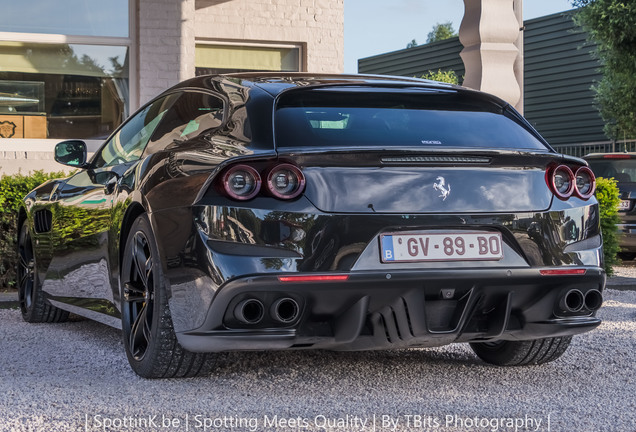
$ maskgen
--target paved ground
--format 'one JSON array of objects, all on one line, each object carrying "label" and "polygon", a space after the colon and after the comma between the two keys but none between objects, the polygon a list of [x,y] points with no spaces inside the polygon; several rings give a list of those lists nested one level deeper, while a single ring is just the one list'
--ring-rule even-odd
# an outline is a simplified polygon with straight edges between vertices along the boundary
[{"label": "paved ground", "polygon": [[636,261],[630,261],[614,268],[615,274],[607,280],[607,284],[608,288],[623,290],[636,290]]},{"label": "paved ground", "polygon": [[453,431],[540,431],[587,432],[607,431],[636,432],[636,291],[609,290],[605,294],[605,303],[598,315],[605,321],[597,330],[574,338],[568,352],[556,362],[538,367],[498,368],[482,364],[464,344],[436,349],[357,353],[301,352],[234,353],[226,356],[209,378],[150,381],[138,378],[127,365],[119,331],[87,320],[56,324],[24,324],[17,309],[0,309],[0,431],[207,431],[364,431],[378,430]]}]

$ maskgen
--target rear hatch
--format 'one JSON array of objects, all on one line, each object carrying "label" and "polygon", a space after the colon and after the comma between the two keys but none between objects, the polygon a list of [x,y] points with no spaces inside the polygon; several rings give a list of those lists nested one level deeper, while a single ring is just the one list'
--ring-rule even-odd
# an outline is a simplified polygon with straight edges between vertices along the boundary
[{"label": "rear hatch", "polygon": [[553,196],[545,181],[545,172],[550,165],[560,162],[560,156],[553,152],[536,132],[513,110],[500,100],[473,92],[454,89],[419,88],[363,88],[345,86],[287,91],[279,97],[275,117],[276,146],[281,159],[289,159],[301,166],[307,179],[305,195],[322,212],[357,213],[399,213],[403,214],[434,213],[516,212],[540,211],[548,209]]}]

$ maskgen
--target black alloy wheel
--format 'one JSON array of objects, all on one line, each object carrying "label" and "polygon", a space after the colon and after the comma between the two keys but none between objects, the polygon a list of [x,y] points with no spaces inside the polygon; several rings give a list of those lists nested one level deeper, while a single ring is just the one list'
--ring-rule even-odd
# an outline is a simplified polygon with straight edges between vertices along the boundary
[{"label": "black alloy wheel", "polygon": [[168,304],[167,283],[163,273],[157,245],[147,216],[143,214],[136,219],[131,227],[125,246],[121,268],[120,283],[122,290],[122,327],[125,350],[132,369],[140,376],[146,378],[159,378],[190,377],[209,374],[213,365],[210,354],[189,352],[182,348],[177,341]]},{"label": "black alloy wheel", "polygon": [[18,257],[19,259],[17,271],[17,283],[20,306],[23,316],[32,308],[33,302],[33,288],[35,281],[35,261],[31,239],[25,220],[19,235],[18,248]]},{"label": "black alloy wheel", "polygon": [[128,266],[127,272],[130,280],[124,286],[123,298],[125,311],[131,323],[128,340],[128,349],[135,360],[141,361],[144,357],[152,339],[152,323],[154,304],[154,281],[152,268],[153,266],[152,257],[148,240],[143,231],[136,231],[132,237],[132,259]]},{"label": "black alloy wheel", "polygon": [[35,254],[28,220],[25,220],[21,225],[18,237],[18,265],[16,271],[19,303],[23,319],[28,322],[35,323],[45,322],[50,323],[63,322],[68,319],[69,313],[51,305],[45,298],[39,283],[37,263]]}]

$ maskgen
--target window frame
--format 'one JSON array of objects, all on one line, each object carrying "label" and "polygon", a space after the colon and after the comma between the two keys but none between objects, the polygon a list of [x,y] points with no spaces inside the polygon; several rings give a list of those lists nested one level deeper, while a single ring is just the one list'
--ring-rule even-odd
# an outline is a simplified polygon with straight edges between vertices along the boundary
[{"label": "window frame", "polygon": [[[174,93],[162,94],[145,104],[132,114],[120,125],[116,128],[108,138],[100,145],[91,158],[89,162],[89,169],[98,169],[111,167],[119,164],[112,165],[104,164],[106,165],[96,166],[95,164],[102,153],[108,145],[119,133],[119,132],[133,121],[147,108],[162,99],[166,99],[177,94],[177,92],[172,92]],[[155,132],[162,120],[161,118],[158,123],[150,134],[138,159],[134,159],[122,163],[126,163],[142,159],[145,155],[145,151]],[[177,97],[169,104],[166,110],[169,110],[179,97]]]},{"label": "window frame", "polygon": [[[195,50],[198,45],[202,45],[223,46],[240,48],[241,47],[263,48],[286,49],[298,49],[298,68],[297,72],[306,72],[307,65],[306,52],[306,43],[284,42],[267,42],[263,43],[259,42],[241,41],[213,40],[215,39],[201,39],[197,38],[195,41]],[[195,70],[200,67],[195,63]],[[207,68],[202,66],[201,66],[201,68]]]},{"label": "window frame", "polygon": [[[200,131],[195,135],[186,140],[191,140],[209,131],[222,129],[227,124],[228,118],[229,102],[227,98],[218,93],[201,89],[178,89],[165,94],[166,96],[177,95],[177,97],[170,106],[170,110],[177,104],[182,97],[188,93],[194,93],[216,98],[222,103],[222,119],[218,127],[204,129]],[[142,158],[148,155],[163,151],[162,147],[157,150],[149,151],[149,147],[161,147],[161,142],[164,137],[156,137],[157,132],[161,127],[165,120],[165,117],[154,130],[142,154]]]},{"label": "window frame", "polygon": [[[129,89],[128,112],[132,113],[136,112],[139,105],[139,98],[138,83],[136,78],[138,75],[138,59],[137,35],[135,23],[137,22],[137,9],[135,0],[128,0],[128,37],[100,36],[67,35],[63,34],[32,33],[6,32],[0,31],[0,42],[20,42],[44,44],[53,44],[122,46],[127,48],[129,60],[128,81]],[[58,138],[47,138],[43,140],[54,142],[59,142]],[[5,142],[4,139],[0,138],[0,142]],[[16,139],[5,139],[14,141]]]}]

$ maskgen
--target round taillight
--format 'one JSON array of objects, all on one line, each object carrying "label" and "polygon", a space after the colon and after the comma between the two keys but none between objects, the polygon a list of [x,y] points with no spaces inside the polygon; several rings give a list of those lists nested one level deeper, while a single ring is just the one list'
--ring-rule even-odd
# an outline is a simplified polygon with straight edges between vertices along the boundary
[{"label": "round taillight", "polygon": [[586,200],[590,198],[594,193],[596,184],[595,180],[595,176],[591,169],[584,166],[579,168],[576,172],[575,177],[576,192],[579,197]]},{"label": "round taillight", "polygon": [[261,187],[261,179],[259,173],[253,168],[247,165],[236,165],[227,170],[223,177],[223,187],[226,193],[232,198],[238,200],[248,200],[257,195]]},{"label": "round taillight", "polygon": [[267,186],[269,191],[276,197],[282,199],[293,199],[302,193],[305,185],[305,179],[300,169],[293,165],[289,164],[280,164],[271,169],[267,177]]},{"label": "round taillight", "polygon": [[564,165],[559,165],[552,171],[551,180],[551,187],[554,194],[561,199],[566,199],[571,196],[575,188],[575,178],[571,169]]}]

